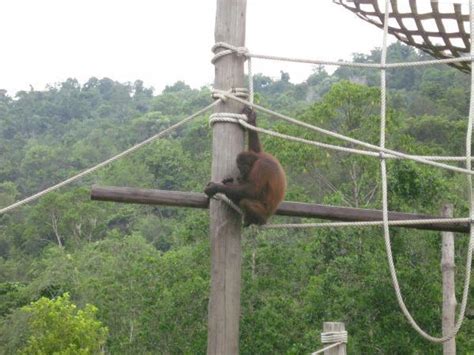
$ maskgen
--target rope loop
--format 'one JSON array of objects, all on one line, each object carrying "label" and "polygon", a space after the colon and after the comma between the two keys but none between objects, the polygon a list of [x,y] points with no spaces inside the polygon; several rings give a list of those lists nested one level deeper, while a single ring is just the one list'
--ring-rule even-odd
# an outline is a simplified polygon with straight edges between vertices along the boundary
[{"label": "rope loop", "polygon": [[234,88],[229,92],[232,94],[237,97],[245,99],[248,99],[249,95],[249,89],[245,88]]},{"label": "rope loop", "polygon": [[329,332],[325,332],[321,333],[321,341],[323,344],[330,343],[347,343],[348,339],[348,335],[347,331],[333,331]]},{"label": "rope loop", "polygon": [[[240,57],[244,57],[246,59],[248,58],[249,50],[245,47],[240,47],[234,46],[224,42],[217,42],[212,48],[212,52],[215,54],[211,61],[212,64],[214,64],[221,58],[228,55],[235,54]],[[223,51],[217,52],[218,49],[224,49]]]},{"label": "rope loop", "polygon": [[233,113],[223,112],[217,112],[219,113],[214,113],[210,115],[209,120],[209,125],[213,127],[213,124],[217,122],[230,123],[235,123],[240,124],[241,120],[247,122],[247,116],[244,114]]}]

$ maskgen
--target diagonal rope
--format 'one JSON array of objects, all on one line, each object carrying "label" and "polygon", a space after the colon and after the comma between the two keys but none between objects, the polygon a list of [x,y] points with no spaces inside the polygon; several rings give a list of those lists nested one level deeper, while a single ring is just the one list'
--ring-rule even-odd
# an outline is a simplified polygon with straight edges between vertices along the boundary
[{"label": "diagonal rope", "polygon": [[441,168],[466,174],[474,175],[474,171],[467,169],[458,167],[451,165],[429,160],[423,157],[404,153],[375,145],[328,130],[290,117],[261,106],[244,99],[238,97],[226,91],[214,90],[215,92],[240,103],[251,106],[260,111],[294,124],[341,140],[368,148],[375,151],[393,155],[397,157]]},{"label": "diagonal rope", "polygon": [[214,107],[220,102],[220,98],[209,105],[202,109],[167,128],[155,135],[114,156],[100,163],[77,174],[57,184],[39,192],[22,200],[16,202],[4,208],[0,209],[0,215],[39,198],[44,195],[71,183],[87,175],[88,175],[102,167],[111,163],[125,156],[150,143],[181,126],[190,121]]},{"label": "diagonal rope", "polygon": [[324,353],[326,351],[336,347],[340,345],[344,344],[344,342],[339,342],[332,344],[325,347],[319,350],[312,353],[310,354],[313,355],[318,355]]},{"label": "diagonal rope", "polygon": [[[335,145],[293,136],[251,125],[237,116],[233,117],[236,119],[229,118],[227,115],[225,120],[218,117],[213,114],[210,123],[218,121],[231,122],[238,123],[247,129],[279,138],[316,146],[327,149],[347,153],[351,153],[378,158],[380,157],[380,153]],[[465,162],[466,158],[465,157],[449,156],[432,156],[410,155],[414,157],[434,161],[459,161]],[[401,159],[401,158],[392,154],[386,154],[384,158],[395,159]]]}]

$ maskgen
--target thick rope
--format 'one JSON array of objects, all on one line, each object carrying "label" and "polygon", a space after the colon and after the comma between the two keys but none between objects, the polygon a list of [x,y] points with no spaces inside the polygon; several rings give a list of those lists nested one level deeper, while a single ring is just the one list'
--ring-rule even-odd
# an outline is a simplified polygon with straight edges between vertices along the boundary
[{"label": "thick rope", "polygon": [[[225,120],[225,122],[229,122],[240,123],[244,127],[250,130],[276,137],[301,143],[312,145],[331,150],[347,153],[351,153],[378,158],[380,157],[380,153],[334,145],[313,140],[310,140],[281,133],[248,124],[245,119],[242,123],[237,116],[235,120]],[[466,158],[465,157],[451,156],[434,156],[412,155],[412,157],[435,161],[454,161],[465,162]],[[402,159],[401,157],[391,154],[387,154],[384,158],[395,159]],[[220,120],[216,117],[213,117],[213,122]]]},{"label": "thick rope", "polygon": [[[308,140],[303,138],[292,136],[258,127],[248,124],[246,115],[233,113],[213,113],[209,119],[209,124],[212,125],[217,122],[238,123],[245,128],[251,130],[261,133],[280,138],[323,148],[346,153],[350,153],[379,158],[380,154],[376,152],[362,150],[329,144],[313,140]],[[413,157],[436,161],[460,161],[465,162],[466,158],[465,157],[451,156],[431,156],[413,155]],[[395,159],[402,159],[399,157],[388,153],[384,158]]]},{"label": "thick rope", "polygon": [[253,76],[252,65],[252,61],[250,57],[248,57],[248,72],[249,90],[249,100],[253,105],[254,99],[254,87]]},{"label": "thick rope", "polygon": [[[432,65],[474,61],[474,56],[473,55],[451,58],[407,62],[391,63],[363,63],[344,61],[331,61],[315,59],[306,59],[291,57],[269,55],[252,53],[245,47],[237,47],[223,42],[219,42],[214,45],[212,49],[215,54],[211,61],[213,64],[218,60],[226,55],[235,54],[242,56],[248,59],[253,58],[276,61],[280,61],[318,65],[328,65],[345,67],[366,68],[386,69],[403,68]],[[225,49],[217,53],[216,54],[217,49],[221,49],[221,47]]]},{"label": "thick rope", "polygon": [[[410,160],[429,165],[466,174],[474,175],[474,171],[442,163],[435,161],[429,160],[422,156],[408,154],[375,145],[349,137],[323,128],[306,123],[274,111],[263,107],[259,105],[237,97],[225,91],[215,90],[218,93],[243,104],[251,106],[258,110],[268,114],[299,126],[304,127],[322,134],[343,140],[344,141],[362,146],[378,152],[381,152],[395,156],[399,158]],[[458,157],[446,157],[449,158],[454,158],[456,162]],[[444,160],[442,156],[440,160]]]},{"label": "thick rope", "polygon": [[219,113],[214,113],[209,116],[209,124],[211,127],[214,123],[218,122],[229,123],[240,123],[241,120],[245,122],[247,120],[247,116],[244,114],[233,113],[221,112],[217,112]]},{"label": "thick rope", "polygon": [[346,343],[347,343],[348,339],[348,335],[347,331],[334,331],[330,332],[325,332],[321,333],[321,341],[323,344],[334,343],[321,349],[315,352],[311,353],[311,355],[315,355],[320,354],[330,349]]},{"label": "thick rope", "polygon": [[389,63],[383,65],[378,63],[363,63],[343,61],[331,61],[312,59],[304,59],[289,57],[278,56],[259,54],[255,54],[249,52],[245,54],[249,58],[255,58],[268,60],[301,63],[307,64],[326,65],[338,66],[345,67],[366,68],[386,69],[403,68],[432,65],[473,61],[474,57],[470,56],[466,56],[453,58],[417,61],[411,62]]},{"label": "thick rope", "polygon": [[337,342],[339,343],[335,343],[321,349],[315,352],[311,353],[311,355],[316,355],[321,354],[328,350],[343,344],[343,342]]},{"label": "thick rope", "polygon": [[[343,222],[332,222],[310,223],[269,224],[263,226],[260,228],[269,229],[294,228],[319,228],[352,227],[362,227],[383,226],[385,222],[382,220],[380,221],[365,221]],[[449,224],[466,223],[471,223],[471,218],[436,218],[432,219],[401,220],[389,220],[388,222],[389,226],[402,226],[419,225],[437,223]]]},{"label": "thick rope", "polygon": [[[235,54],[247,58],[249,50],[245,47],[240,47],[234,46],[224,42],[218,42],[211,49],[213,53],[215,53],[214,57],[211,59],[211,63],[214,64],[220,59],[225,56]],[[223,49],[222,51],[218,51],[219,49]]]},{"label": "thick rope", "polygon": [[348,339],[348,335],[347,331],[331,331],[329,332],[325,332],[321,333],[321,341],[323,344],[326,343],[335,343],[333,342],[347,343]]},{"label": "thick rope", "polygon": [[71,177],[57,184],[26,198],[1,209],[0,210],[0,215],[5,213],[18,207],[35,200],[48,193],[58,189],[75,181],[87,175],[88,175],[102,167],[111,163],[123,157],[152,142],[166,134],[174,130],[209,110],[218,104],[221,100],[216,100],[216,101],[204,108],[173,125],[167,128],[155,135],[110,158]]},{"label": "thick rope", "polygon": [[[243,56],[248,61],[248,65],[249,95],[249,100],[252,104],[254,101],[254,85],[253,80],[252,63],[251,58],[248,54],[250,53],[246,47],[239,47],[231,45],[227,43],[221,42],[217,42],[212,48],[213,53],[215,53],[214,57],[211,59],[211,63],[214,64],[221,58],[228,55],[236,54],[239,56]],[[218,49],[223,49],[221,48],[225,49],[219,52],[218,53]]]},{"label": "thick rope", "polygon": [[[247,88],[233,88],[224,92],[229,93],[230,93],[240,98],[246,99],[249,97],[248,90]],[[220,91],[214,90],[212,93],[212,98],[216,100],[221,100],[224,104],[227,100],[227,96]]]},{"label": "thick rope", "polygon": [[[398,303],[403,313],[412,327],[424,338],[435,343],[443,343],[455,337],[461,327],[464,320],[469,290],[472,260],[472,254],[474,242],[474,233],[471,221],[470,239],[467,253],[466,270],[464,289],[458,318],[453,332],[442,337],[435,337],[427,333],[418,325],[405,305],[398,281],[391,246],[388,216],[388,196],[387,179],[386,162],[383,156],[381,156],[382,194],[382,212],[384,224],[384,237],[389,267],[393,285]],[[474,111],[474,74],[471,73],[471,97],[469,119],[466,143],[466,168],[471,171],[471,153],[472,127]],[[385,70],[382,70],[381,83],[381,101],[382,99],[380,138],[380,143],[381,149],[384,148],[385,140],[385,111],[386,93]],[[388,20],[389,0],[385,0],[385,7],[383,43],[381,65],[385,63],[387,47],[388,27]],[[470,1],[471,44],[473,43],[474,35],[473,1]],[[470,214],[472,218],[474,207],[474,203],[472,193],[472,178],[468,174],[468,181],[471,189],[470,196]],[[474,53],[472,44],[471,46],[471,57]]]},{"label": "thick rope", "polygon": [[242,216],[243,215],[243,211],[241,210],[239,206],[238,206],[224,194],[222,193],[217,193],[213,198],[217,200],[219,200],[225,203],[226,204],[235,211]]}]

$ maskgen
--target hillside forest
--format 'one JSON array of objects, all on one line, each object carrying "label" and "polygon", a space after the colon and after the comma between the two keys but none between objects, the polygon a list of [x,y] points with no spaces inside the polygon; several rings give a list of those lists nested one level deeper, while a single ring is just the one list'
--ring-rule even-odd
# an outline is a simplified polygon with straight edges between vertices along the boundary
[{"label": "hillside forest", "polygon": [[[90,201],[90,188],[93,184],[201,192],[211,176],[211,134],[205,114],[172,133],[70,185],[8,213],[0,215],[0,354],[205,354],[207,341],[207,312],[210,276],[209,218],[206,210]],[[425,341],[412,330],[399,309],[391,284],[381,227],[258,230],[250,227],[243,231],[242,308],[240,328],[240,353],[245,354],[306,354],[321,348],[320,335],[324,321],[344,321],[349,334],[348,352],[354,354],[441,354],[441,347]],[[183,82],[175,82],[158,94],[140,80],[124,84],[108,78],[91,78],[83,84],[72,78],[40,90],[21,91],[11,95],[0,89],[0,208],[61,181],[149,137],[212,102],[210,87],[193,89]],[[387,147],[418,155],[464,155],[470,92],[470,76],[445,65],[391,69],[387,71],[388,97]],[[282,72],[279,79],[259,74],[254,77],[257,103],[296,118],[376,145],[379,141],[380,77],[376,70],[366,69],[316,67],[304,83],[292,84],[289,73]],[[363,208],[381,209],[381,183],[378,159],[336,152],[262,135],[263,146],[280,160],[288,175],[287,200]],[[441,335],[441,233],[391,227],[393,250],[401,287],[408,307],[423,328],[435,335]],[[388,160],[389,210],[439,215],[444,203],[453,203],[456,217],[468,217],[467,180],[464,175],[403,160]],[[259,126],[299,137],[335,144],[341,142],[264,115],[259,115]],[[459,354],[474,354],[474,289],[471,285],[466,321],[456,340]],[[468,235],[455,234],[456,292],[460,302],[465,269]],[[389,62],[424,60],[429,57],[397,42],[388,48]],[[367,54],[354,54],[354,62],[379,62],[379,48]],[[287,222],[299,223],[311,220],[273,216],[272,223]]]}]

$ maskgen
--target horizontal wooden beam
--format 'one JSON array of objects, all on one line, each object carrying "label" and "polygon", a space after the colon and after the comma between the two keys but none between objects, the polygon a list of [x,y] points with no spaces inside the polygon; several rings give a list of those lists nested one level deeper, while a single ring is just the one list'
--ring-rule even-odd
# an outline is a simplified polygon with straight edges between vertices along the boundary
[{"label": "horizontal wooden beam", "polygon": [[[209,207],[209,201],[205,193],[186,192],[144,189],[125,187],[114,187],[92,186],[91,197],[94,200],[157,205],[199,208],[205,209]],[[277,215],[324,219],[338,221],[378,221],[382,220],[382,213],[380,210],[340,207],[325,205],[285,201],[281,203],[276,213]],[[429,223],[420,225],[404,226],[398,227],[440,231],[447,231],[465,233],[469,232],[469,223],[440,223]],[[389,220],[404,220],[425,219],[444,218],[427,215],[396,212],[389,212]]]}]

